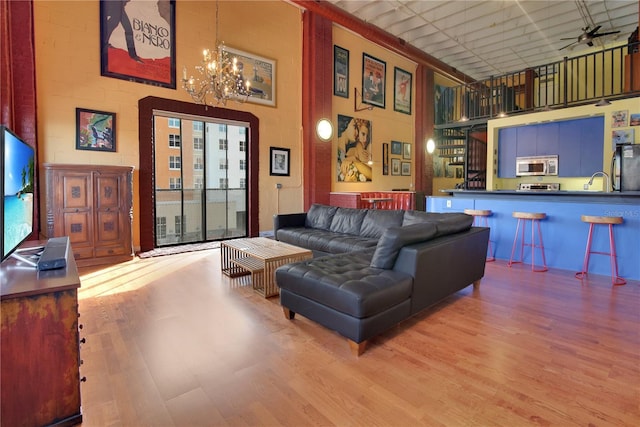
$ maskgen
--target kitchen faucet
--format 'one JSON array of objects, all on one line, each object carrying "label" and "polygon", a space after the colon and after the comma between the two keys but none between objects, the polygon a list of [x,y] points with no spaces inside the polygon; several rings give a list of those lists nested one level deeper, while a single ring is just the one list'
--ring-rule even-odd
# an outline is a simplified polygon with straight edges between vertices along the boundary
[{"label": "kitchen faucet", "polygon": [[602,171],[598,171],[593,174],[586,185],[590,187],[593,183],[594,178],[598,175],[602,175],[606,180],[606,186],[605,186],[603,191],[608,192],[609,192],[610,186],[610,178],[608,174]]}]

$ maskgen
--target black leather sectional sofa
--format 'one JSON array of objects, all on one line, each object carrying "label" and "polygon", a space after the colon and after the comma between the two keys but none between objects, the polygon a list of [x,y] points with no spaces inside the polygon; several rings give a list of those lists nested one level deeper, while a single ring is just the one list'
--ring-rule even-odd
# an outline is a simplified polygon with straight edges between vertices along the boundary
[{"label": "black leather sectional sofa", "polygon": [[489,232],[488,228],[472,226],[473,217],[460,213],[430,213],[417,211],[356,209],[335,207],[315,204],[305,213],[277,215],[273,219],[276,240],[313,250],[314,259],[282,266],[276,270],[276,282],[280,289],[280,301],[286,317],[292,320],[296,312],[339,333],[348,339],[353,352],[359,356],[365,349],[369,339],[471,284],[477,287],[484,274]]}]

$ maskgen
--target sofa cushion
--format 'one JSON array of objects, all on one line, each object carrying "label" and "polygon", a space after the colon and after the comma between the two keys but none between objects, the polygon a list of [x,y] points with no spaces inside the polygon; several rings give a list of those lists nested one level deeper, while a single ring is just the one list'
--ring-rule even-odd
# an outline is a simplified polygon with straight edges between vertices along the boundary
[{"label": "sofa cushion", "polygon": [[392,269],[400,249],[404,246],[415,243],[432,239],[437,235],[438,230],[436,223],[424,222],[401,227],[390,228],[385,231],[378,242],[377,246],[371,261],[371,267],[386,269]]},{"label": "sofa cushion", "polygon": [[369,238],[322,230],[302,227],[278,229],[278,240],[287,243],[314,251],[336,254],[356,251],[368,248],[374,248],[378,240],[374,238]]},{"label": "sofa cushion", "polygon": [[329,230],[333,232],[355,235],[359,235],[362,223],[368,210],[364,209],[346,208],[338,207],[334,215]]},{"label": "sofa cushion", "polygon": [[405,226],[424,222],[435,223],[437,226],[437,235],[440,236],[464,231],[470,228],[473,222],[473,216],[463,213],[452,212],[450,213],[435,213],[419,211],[405,211],[402,225]]},{"label": "sofa cushion", "polygon": [[403,221],[403,210],[383,210],[373,209],[367,211],[363,222],[361,226],[360,233],[361,236],[375,238],[380,238],[386,229],[393,227],[401,226]]},{"label": "sofa cushion", "polygon": [[408,274],[391,270],[383,270],[369,267],[372,250],[335,256],[328,256],[281,266],[276,271],[276,282],[280,287],[346,314],[358,318],[365,318],[380,313],[409,299],[412,291],[413,278]]},{"label": "sofa cushion", "polygon": [[305,223],[305,227],[325,230],[329,230],[334,215],[338,207],[317,204],[313,204],[309,209],[306,216]]}]

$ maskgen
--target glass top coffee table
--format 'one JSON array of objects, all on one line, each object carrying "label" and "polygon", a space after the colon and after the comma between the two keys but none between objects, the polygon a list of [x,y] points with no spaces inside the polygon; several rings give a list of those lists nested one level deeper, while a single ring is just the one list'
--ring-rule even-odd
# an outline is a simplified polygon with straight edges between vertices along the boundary
[{"label": "glass top coffee table", "polygon": [[221,244],[221,267],[224,274],[230,277],[236,277],[251,274],[252,278],[252,288],[266,298],[280,294],[275,281],[275,271],[279,266],[290,263],[312,258],[312,251],[264,237],[255,238],[243,238],[224,241]]}]

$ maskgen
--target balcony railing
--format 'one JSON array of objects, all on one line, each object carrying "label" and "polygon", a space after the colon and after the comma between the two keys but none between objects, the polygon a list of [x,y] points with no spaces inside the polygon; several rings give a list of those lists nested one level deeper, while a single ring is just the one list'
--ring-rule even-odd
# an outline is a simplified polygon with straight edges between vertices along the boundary
[{"label": "balcony railing", "polygon": [[453,87],[441,88],[440,96],[436,103],[436,128],[462,126],[466,121],[481,122],[504,115],[513,115],[588,104],[604,99],[611,100],[640,96],[640,43],[635,42],[585,55],[569,58],[549,64],[535,67]]}]

